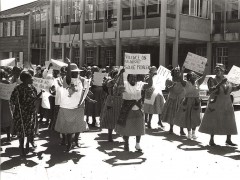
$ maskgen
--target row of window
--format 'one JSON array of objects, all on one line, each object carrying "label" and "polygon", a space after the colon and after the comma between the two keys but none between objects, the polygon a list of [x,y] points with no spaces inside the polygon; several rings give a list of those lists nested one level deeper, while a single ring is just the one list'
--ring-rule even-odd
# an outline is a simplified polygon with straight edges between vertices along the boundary
[{"label": "row of window", "polygon": [[1,22],[0,23],[0,37],[4,37],[17,36],[23,36],[24,34],[24,20],[19,20],[17,21]]}]

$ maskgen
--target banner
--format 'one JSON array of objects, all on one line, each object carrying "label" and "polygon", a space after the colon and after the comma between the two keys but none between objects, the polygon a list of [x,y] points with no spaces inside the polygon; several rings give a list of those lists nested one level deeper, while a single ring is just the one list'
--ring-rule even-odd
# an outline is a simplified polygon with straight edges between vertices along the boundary
[{"label": "banner", "polygon": [[183,65],[187,69],[194,71],[198,73],[203,74],[205,67],[205,66],[207,62],[207,58],[201,56],[188,52],[187,56]]},{"label": "banner", "polygon": [[0,60],[0,66],[15,66],[15,58],[8,58],[10,59],[6,59]]},{"label": "banner", "polygon": [[33,85],[37,90],[38,94],[41,90],[42,89],[43,89],[47,91],[49,91],[49,89],[52,85],[53,84],[53,80],[51,79],[45,79],[33,77]]},{"label": "banner", "polygon": [[51,59],[50,63],[51,62],[53,66],[51,68],[55,70],[60,70],[63,66],[67,67],[69,65],[65,63],[64,62],[52,59]]},{"label": "banner", "polygon": [[234,65],[233,66],[229,72],[227,76],[228,81],[233,83],[236,84],[240,84],[240,77],[239,79],[240,75],[240,68]]},{"label": "banner", "polygon": [[108,73],[94,72],[93,77],[93,85],[100,86],[102,86],[103,78],[109,75],[108,74]]},{"label": "banner", "polygon": [[14,89],[16,85],[16,83],[12,84],[8,84],[0,83],[0,99],[9,100],[10,100],[10,99],[12,92]]},{"label": "banner", "polygon": [[147,74],[149,73],[150,59],[150,54],[139,54],[125,53],[125,57],[124,62],[125,72],[128,74]]}]

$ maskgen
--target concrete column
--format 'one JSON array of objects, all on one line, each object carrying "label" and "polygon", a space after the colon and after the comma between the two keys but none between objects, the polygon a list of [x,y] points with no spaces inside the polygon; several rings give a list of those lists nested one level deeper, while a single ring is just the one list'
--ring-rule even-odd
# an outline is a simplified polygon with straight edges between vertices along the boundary
[{"label": "concrete column", "polygon": [[52,58],[53,54],[53,48],[52,41],[53,31],[54,27],[53,29],[54,23],[54,3],[55,5],[54,0],[50,0],[50,15],[49,19],[50,17],[50,21],[49,36],[49,57],[48,61],[49,60]]},{"label": "concrete column", "polygon": [[79,44],[80,50],[79,48],[80,52],[79,50],[80,56],[79,54],[80,58],[79,59],[80,63],[79,61],[79,66],[82,67],[85,61],[85,47],[83,37],[83,35],[85,31],[85,0],[83,0],[82,2],[81,0],[80,8],[81,12],[80,13],[80,29]]},{"label": "concrete column", "polygon": [[121,9],[122,4],[121,6],[122,1],[115,1],[117,4],[117,22],[116,37],[116,65],[118,66],[122,65],[121,58],[122,60],[121,54],[122,56],[122,49],[121,42],[120,33],[122,26],[122,7]]},{"label": "concrete column", "polygon": [[207,53],[208,65],[208,69],[207,73],[210,74],[211,74],[212,66],[213,66],[212,57],[212,43],[211,42],[207,42]]},{"label": "concrete column", "polygon": [[[29,18],[28,21],[29,21],[28,24],[28,67],[31,63],[31,45],[32,31],[32,24],[31,26],[32,22],[32,10],[30,10]],[[23,64],[25,64],[24,61]]]},{"label": "concrete column", "polygon": [[159,58],[159,65],[165,66],[165,62],[166,48],[166,20],[167,4],[167,0],[161,0],[161,16],[160,21],[161,19],[160,26],[160,49],[159,53],[160,51]]},{"label": "concrete column", "polygon": [[175,30],[176,28],[175,35],[176,35],[174,40],[173,43],[173,49],[172,54],[173,52],[172,59],[172,65],[173,67],[177,67],[179,63],[178,60],[178,56],[179,42],[180,26],[180,1],[176,1],[176,12],[175,27],[176,27]]}]

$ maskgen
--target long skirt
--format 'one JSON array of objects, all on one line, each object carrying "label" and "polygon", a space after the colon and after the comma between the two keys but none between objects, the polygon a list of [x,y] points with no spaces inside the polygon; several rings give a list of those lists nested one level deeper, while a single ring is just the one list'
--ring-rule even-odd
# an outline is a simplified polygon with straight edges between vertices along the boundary
[{"label": "long skirt", "polygon": [[116,132],[121,135],[124,136],[140,136],[145,134],[144,116],[142,111],[140,110],[131,110],[128,115],[125,126],[122,126],[117,124],[116,127]]},{"label": "long skirt", "polygon": [[102,128],[111,129],[115,129],[117,120],[119,116],[122,103],[122,97],[120,96],[116,96],[108,95],[104,104],[104,106],[101,113],[100,120],[100,127]]},{"label": "long skirt", "polygon": [[93,86],[92,90],[91,88],[93,95],[89,97],[97,101],[96,103],[93,103],[86,101],[85,114],[85,115],[90,116],[99,117],[101,113],[101,110],[103,106],[104,100],[106,96],[106,93],[104,92],[102,87],[98,86]]},{"label": "long skirt", "polygon": [[174,123],[176,116],[176,114],[180,106],[181,100],[183,100],[178,98],[172,99],[174,98],[168,98],[168,99],[165,104],[163,109],[162,116],[162,121],[165,122],[169,123],[169,124],[173,125],[176,123]]},{"label": "long skirt", "polygon": [[72,109],[60,108],[58,115],[57,122],[56,120],[55,130],[60,133],[65,133],[65,134],[69,133],[73,133],[82,132],[86,131],[86,123],[84,120],[84,107],[79,107],[81,108]]},{"label": "long skirt", "polygon": [[156,97],[153,105],[151,104],[144,103],[144,113],[151,114],[162,114],[163,109],[165,101],[164,97],[163,96],[163,95],[158,94]]},{"label": "long skirt", "polygon": [[175,124],[176,125],[183,128],[189,128],[187,129],[195,128],[200,125],[201,121],[200,116],[201,110],[201,106],[199,98],[189,97],[187,98],[185,98],[182,102],[176,116],[177,117],[174,122]]}]

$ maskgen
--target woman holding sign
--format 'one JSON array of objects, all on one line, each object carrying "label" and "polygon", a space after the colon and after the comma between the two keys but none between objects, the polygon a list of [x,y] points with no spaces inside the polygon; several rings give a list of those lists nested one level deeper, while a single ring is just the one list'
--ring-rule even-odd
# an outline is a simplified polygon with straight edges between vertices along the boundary
[{"label": "woman holding sign", "polygon": [[[56,123],[55,128],[56,131],[63,134],[67,134],[67,147],[66,151],[68,152],[71,150],[72,146],[72,135],[75,134],[74,142],[77,147],[80,147],[78,143],[78,138],[80,134],[80,132],[82,132],[86,130],[86,123],[84,120],[84,100],[83,96],[88,89],[86,91],[85,84],[85,78],[80,77],[79,74],[80,70],[75,63],[70,63],[70,59],[66,59],[68,60],[67,74],[65,78],[64,76],[62,88],[61,95],[60,107]],[[95,103],[95,101],[90,99],[86,99],[88,100],[94,103]]]},{"label": "woman holding sign", "polygon": [[232,146],[237,146],[231,140],[231,135],[237,135],[237,129],[235,119],[234,110],[230,96],[231,91],[236,91],[240,89],[240,85],[234,86],[224,77],[225,67],[223,64],[217,64],[215,68],[215,72],[216,76],[215,78],[209,78],[208,82],[208,86],[210,93],[210,95],[203,119],[199,129],[199,132],[205,133],[211,135],[209,145],[214,146],[216,145],[214,141],[214,135],[227,135],[226,144]]},{"label": "woman holding sign", "polygon": [[[169,94],[166,103],[165,103],[162,115],[163,122],[166,122],[170,124],[170,128],[169,133],[172,134],[173,132],[173,125],[174,127],[176,116],[177,118],[176,114],[180,106],[180,104],[183,99],[185,95],[185,91],[183,87],[181,82],[182,80],[181,72],[179,67],[177,67],[171,70],[172,80],[167,79],[166,82],[166,90],[168,90]],[[185,134],[182,127],[180,129],[180,135],[185,135]]]},{"label": "woman holding sign", "polygon": [[[163,96],[162,91],[160,88],[156,87],[156,77],[154,80],[154,76],[155,78],[157,74],[157,68],[154,66],[152,66],[149,73],[152,74],[153,78],[153,86],[145,91],[144,110],[145,116],[145,120],[148,124],[148,128],[151,129],[151,123],[152,115],[154,114],[158,114],[158,119],[159,117],[158,123],[162,128],[163,126],[163,125],[161,121],[161,115],[165,101],[164,97]],[[149,78],[147,78],[146,81],[147,83],[149,80]]]},{"label": "woman holding sign", "polygon": [[[193,72],[189,72],[187,75],[187,81],[183,80],[183,78],[181,78],[181,82],[184,87],[185,91],[185,97],[182,102],[178,111],[177,116],[178,118],[175,119],[175,125],[185,128],[187,128],[188,132],[188,134],[187,138],[190,139],[195,139],[197,138],[195,134],[196,127],[200,125],[201,121],[200,117],[201,109],[201,105],[199,97],[199,87],[203,82],[206,76],[206,72],[207,68],[205,67],[203,74],[200,78],[197,78],[197,75]],[[183,67],[182,70],[184,72],[185,67]],[[207,65],[208,64],[204,65],[207,66]]]},{"label": "woman holding sign", "polygon": [[143,82],[137,82],[137,76],[134,74],[129,74],[127,78],[127,81],[124,81],[124,86],[122,95],[123,97],[123,103],[121,108],[119,117],[117,122],[116,131],[118,134],[122,135],[125,142],[124,147],[124,151],[129,151],[129,136],[136,136],[136,145],[135,147],[137,151],[142,151],[140,144],[141,135],[145,134],[144,120],[144,116],[142,110],[141,91],[150,88],[152,85],[152,78],[153,74],[150,74],[149,80],[147,84]]}]

